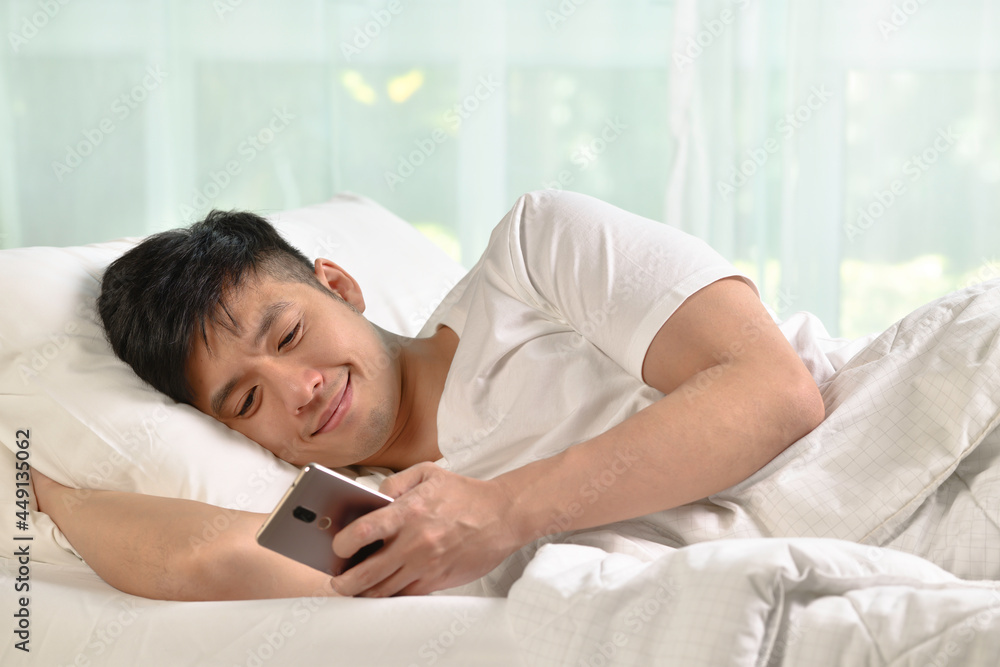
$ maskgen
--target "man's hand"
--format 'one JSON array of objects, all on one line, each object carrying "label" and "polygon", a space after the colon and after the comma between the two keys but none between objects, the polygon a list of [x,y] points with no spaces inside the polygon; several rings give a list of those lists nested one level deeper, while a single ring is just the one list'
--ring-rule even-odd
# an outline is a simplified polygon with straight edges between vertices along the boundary
[{"label": "man's hand", "polygon": [[515,518],[511,514],[512,503],[503,487],[491,481],[482,481],[448,472],[431,463],[421,463],[386,479],[379,490],[395,499],[392,504],[361,517],[339,532],[333,540],[333,549],[339,556],[348,557],[364,546],[381,538],[386,544],[374,555],[332,580],[334,590],[345,596],[385,597],[400,594],[424,594],[470,582],[488,573],[523,544],[517,539]]}]

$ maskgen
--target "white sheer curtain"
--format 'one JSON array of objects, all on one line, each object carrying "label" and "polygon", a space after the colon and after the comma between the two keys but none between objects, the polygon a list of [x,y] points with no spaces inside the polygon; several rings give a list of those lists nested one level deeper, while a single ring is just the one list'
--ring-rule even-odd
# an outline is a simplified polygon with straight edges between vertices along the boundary
[{"label": "white sheer curtain", "polygon": [[967,282],[1000,274],[1000,139],[998,131],[1000,0],[481,0],[73,0],[7,0],[0,10],[0,242],[3,246],[80,244],[186,224],[213,207],[237,207],[266,212],[320,201],[343,189],[365,194],[408,219],[470,267],[496,221],[522,191],[555,186],[581,191],[702,236],[752,274],[778,311],[811,310],[835,332],[853,336],[884,327],[911,308]]},{"label": "white sheer curtain", "polygon": [[667,219],[704,238],[748,268],[779,311],[808,310],[819,315],[831,330],[854,336],[882,328],[921,303],[969,283],[1000,275],[1000,134],[997,129],[1000,94],[1000,3],[978,0],[948,2],[859,0],[773,1],[678,0],[675,10],[674,66],[670,98],[670,125],[677,142],[667,189]]}]

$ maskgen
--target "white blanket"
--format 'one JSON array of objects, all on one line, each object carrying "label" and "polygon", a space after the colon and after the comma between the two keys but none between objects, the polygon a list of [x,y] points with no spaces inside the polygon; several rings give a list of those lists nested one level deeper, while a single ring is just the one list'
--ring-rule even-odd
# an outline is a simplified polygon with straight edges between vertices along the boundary
[{"label": "white blanket", "polygon": [[711,498],[646,519],[614,526],[614,531],[581,532],[555,539],[578,543],[536,545],[511,559],[485,582],[488,590],[509,591],[507,610],[516,638],[529,665],[681,664],[686,665],[1000,665],[1000,431],[994,431],[1000,411],[1000,280],[955,293],[924,307],[889,329],[821,385],[828,414],[823,424],[746,481]]},{"label": "white blanket", "polygon": [[[819,538],[728,540],[672,549],[650,561],[589,546],[550,543],[541,549],[508,594],[507,614],[525,664],[542,666],[681,665],[686,667],[761,666],[951,665],[995,667],[1000,659],[1000,587],[995,583],[962,581],[921,558],[896,551]],[[600,545],[603,536],[595,535],[590,542]]]},{"label": "white blanket", "polygon": [[732,537],[831,537],[876,546],[891,546],[920,555],[965,578],[1000,579],[1000,464],[1000,443],[987,439],[1000,417],[1000,279],[951,294],[920,309],[888,329],[820,386],[828,414],[824,422],[747,480],[705,500],[651,516],[647,522],[662,536],[658,541],[676,546]]}]

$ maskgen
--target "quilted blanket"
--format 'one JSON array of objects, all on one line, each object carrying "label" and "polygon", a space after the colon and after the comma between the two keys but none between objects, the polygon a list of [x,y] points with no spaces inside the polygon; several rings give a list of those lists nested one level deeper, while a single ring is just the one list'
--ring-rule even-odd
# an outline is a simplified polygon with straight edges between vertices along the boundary
[{"label": "quilted blanket", "polygon": [[999,665],[1000,651],[1000,431],[994,431],[1000,412],[1000,280],[959,291],[917,310],[880,335],[821,385],[828,415],[824,423],[747,480],[709,499],[605,530],[565,534],[516,555],[486,583],[508,594],[507,615],[528,665],[676,664],[681,665]]}]

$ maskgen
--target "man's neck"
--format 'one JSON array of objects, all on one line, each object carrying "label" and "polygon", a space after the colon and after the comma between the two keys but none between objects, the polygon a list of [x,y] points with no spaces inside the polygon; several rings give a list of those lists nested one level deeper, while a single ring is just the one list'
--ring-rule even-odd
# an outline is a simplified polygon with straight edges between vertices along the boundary
[{"label": "man's neck", "polygon": [[383,466],[395,470],[401,470],[424,461],[437,461],[441,456],[438,446],[437,413],[445,382],[459,339],[450,328],[441,326],[431,338],[409,338],[387,333],[387,343],[392,340],[400,345],[399,363],[401,387],[399,413],[391,445],[361,464]]}]

